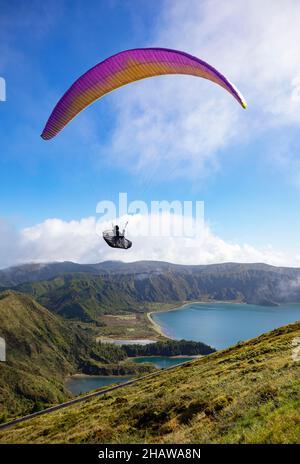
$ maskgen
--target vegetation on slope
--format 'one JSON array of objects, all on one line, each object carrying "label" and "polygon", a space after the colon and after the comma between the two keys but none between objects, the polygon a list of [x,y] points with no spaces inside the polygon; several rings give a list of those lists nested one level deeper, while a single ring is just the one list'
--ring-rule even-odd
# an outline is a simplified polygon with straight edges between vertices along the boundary
[{"label": "vegetation on slope", "polygon": [[140,356],[172,356],[185,355],[189,356],[198,355],[207,355],[214,352],[215,349],[201,342],[190,341],[184,340],[167,340],[165,341],[159,341],[155,343],[150,343],[146,345],[140,345],[136,344],[128,345],[123,345],[122,348],[126,353],[129,357]]},{"label": "vegetation on slope", "polygon": [[127,311],[133,307],[136,309],[136,300],[130,294],[130,289],[125,290],[124,284],[119,286],[120,282],[117,283],[113,277],[105,277],[79,273],[77,274],[69,274],[57,277],[50,280],[23,284],[17,287],[18,291],[30,294],[39,302],[51,310],[59,314],[65,318],[80,320],[88,322],[93,321],[99,321],[99,317],[103,314],[113,314],[122,311]]},{"label": "vegetation on slope", "polygon": [[88,332],[76,323],[71,323],[50,312],[28,296],[10,291],[0,293],[0,336],[6,340],[7,361],[0,363],[0,421],[5,421],[10,417],[29,413],[53,403],[58,403],[68,398],[70,394],[64,387],[64,380],[67,375],[78,372],[98,374],[125,373],[135,373],[145,371],[128,364],[119,366],[118,363],[126,358],[125,352],[117,346],[109,344],[96,344]]},{"label": "vegetation on slope", "polygon": [[299,362],[292,359],[292,340],[300,335],[300,322],[278,329],[254,339],[181,366],[133,385],[55,413],[28,421],[0,434],[0,442],[5,443],[55,443],[59,442],[78,443],[253,443],[300,443],[300,375]]},{"label": "vegetation on slope", "polygon": [[[113,314],[100,316],[100,322],[101,326],[97,326],[97,335],[98,340],[106,340],[110,338],[115,339],[149,339],[153,340],[162,339],[166,339],[166,337],[162,336],[157,330],[155,325],[150,321],[145,313],[127,313],[123,312],[122,314],[113,315]],[[175,306],[172,304],[171,308]],[[156,306],[153,310],[157,309]]]}]

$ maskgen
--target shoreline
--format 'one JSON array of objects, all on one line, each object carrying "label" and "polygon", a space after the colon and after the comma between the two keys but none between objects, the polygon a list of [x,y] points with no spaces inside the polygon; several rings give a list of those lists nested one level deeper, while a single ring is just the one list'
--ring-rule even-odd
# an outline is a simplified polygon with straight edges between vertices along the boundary
[{"label": "shoreline", "polygon": [[152,311],[148,313],[147,312],[147,317],[151,325],[154,330],[158,335],[168,339],[171,340],[176,340],[176,339],[171,337],[165,333],[163,331],[160,325],[153,320],[152,315],[153,313],[160,312],[164,312],[162,311]]},{"label": "shoreline", "polygon": [[86,379],[97,378],[106,378],[104,379],[111,378],[116,378],[133,377],[134,375],[135,374],[115,375],[103,375],[90,374],[92,375],[80,373],[74,373],[76,374],[69,375],[66,377],[64,383],[66,384],[69,380],[76,379],[81,379],[88,378]]},{"label": "shoreline", "polygon": [[176,338],[172,337],[163,331],[162,327],[152,318],[152,314],[163,312],[167,312],[180,310],[184,308],[186,306],[188,306],[192,304],[216,304],[220,303],[225,304],[244,304],[246,305],[248,303],[233,301],[220,301],[222,300],[213,301],[209,300],[211,301],[196,301],[184,302],[178,303],[178,306],[175,304],[174,308],[166,309],[160,309],[152,311],[146,313],[147,317],[156,333],[161,336],[170,340],[177,340]]},{"label": "shoreline", "polygon": [[[163,312],[177,311],[183,309],[187,306],[194,304],[203,304],[201,305],[210,304],[239,304],[248,305],[244,302],[235,301],[209,300],[204,301],[194,300],[191,301],[183,301],[176,303],[167,309],[164,307],[152,310],[144,313],[148,320],[150,324],[150,328],[155,332],[153,339],[151,341],[151,335],[148,339],[137,338],[136,341],[137,344],[145,344],[140,342],[145,340],[150,341],[154,343],[162,339],[172,340],[176,341],[178,338],[173,337],[166,332],[153,318],[153,314]],[[109,343],[122,346],[122,343],[115,343],[118,342],[123,342],[124,345],[128,340],[128,344],[134,344],[135,339],[131,337],[129,338],[122,338],[114,336],[105,335],[101,335],[96,338],[96,343]],[[161,306],[165,305],[165,303],[160,303]],[[168,303],[169,306],[172,303]]]},{"label": "shoreline", "polygon": [[196,359],[204,357],[206,355],[200,355],[202,354],[196,355],[191,355],[185,354],[187,355],[171,355],[173,356],[165,355],[141,355],[128,357],[127,360],[132,360],[140,358],[163,358],[176,359],[189,358]]}]

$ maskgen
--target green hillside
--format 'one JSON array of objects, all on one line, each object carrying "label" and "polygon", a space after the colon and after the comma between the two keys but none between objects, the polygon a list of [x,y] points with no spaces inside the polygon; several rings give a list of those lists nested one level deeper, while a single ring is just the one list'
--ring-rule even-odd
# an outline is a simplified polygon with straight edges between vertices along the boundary
[{"label": "green hillside", "polygon": [[5,443],[144,443],[300,443],[300,362],[292,359],[293,339],[300,336],[300,322],[278,329],[254,339],[208,356],[146,380],[84,403],[21,424],[0,434],[0,442]]},{"label": "green hillside", "polygon": [[65,376],[78,372],[101,374],[111,373],[118,374],[132,373],[144,370],[131,363],[118,365],[127,355],[118,346],[103,344],[96,344],[92,335],[78,324],[66,321],[52,313],[28,296],[10,291],[0,293],[0,336],[6,340],[7,361],[0,363],[0,421],[4,421],[8,418],[26,414],[51,404],[66,400],[71,395],[64,387]]},{"label": "green hillside", "polygon": [[127,311],[133,307],[137,307],[137,300],[132,293],[131,289],[126,287],[123,282],[118,282],[112,277],[107,277],[95,276],[88,274],[78,273],[59,276],[50,280],[23,284],[17,287],[17,290],[32,295],[35,299],[48,308],[66,318],[71,319],[75,319],[88,322],[97,320],[101,314],[117,313],[121,311]]}]

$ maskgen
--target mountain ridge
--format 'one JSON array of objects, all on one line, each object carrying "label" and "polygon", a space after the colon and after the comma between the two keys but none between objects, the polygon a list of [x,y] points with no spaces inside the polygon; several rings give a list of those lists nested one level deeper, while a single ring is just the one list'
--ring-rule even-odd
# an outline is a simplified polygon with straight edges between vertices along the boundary
[{"label": "mountain ridge", "polygon": [[186,272],[205,271],[203,272],[226,270],[230,271],[239,269],[258,270],[263,270],[277,272],[285,272],[300,275],[300,268],[293,267],[275,266],[263,263],[240,263],[230,262],[204,265],[200,264],[190,265],[169,263],[164,261],[149,261],[145,260],[126,263],[127,262],[110,260],[92,264],[81,264],[70,261],[42,263],[25,263],[21,265],[8,267],[0,270],[0,286],[4,287],[17,285],[23,283],[49,279],[67,273],[89,273],[99,275],[111,273],[127,273],[131,274],[143,272],[150,272],[177,271]]},{"label": "mountain ridge", "polygon": [[[194,266],[176,265],[163,262],[142,261],[131,263],[108,261],[94,265],[81,265],[74,263],[47,264],[41,268],[22,267],[11,281],[11,288],[30,295],[49,309],[67,318],[85,321],[97,321],[101,315],[125,312],[146,312],[151,304],[169,303],[171,304],[192,301],[232,301],[264,305],[274,305],[282,303],[300,303],[300,269],[270,266],[262,263],[250,264],[230,263]],[[2,273],[2,283],[9,284],[10,274],[16,270],[14,268]]]}]

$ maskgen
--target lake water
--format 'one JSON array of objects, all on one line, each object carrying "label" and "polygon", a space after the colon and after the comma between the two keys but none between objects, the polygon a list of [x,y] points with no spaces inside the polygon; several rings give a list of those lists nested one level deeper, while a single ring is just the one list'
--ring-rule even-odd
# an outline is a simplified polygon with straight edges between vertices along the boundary
[{"label": "lake water", "polygon": [[184,306],[180,309],[166,312],[152,313],[152,317],[155,322],[159,324],[165,334],[176,339],[184,339],[197,341],[201,341],[217,349],[222,349],[230,346],[242,340],[246,340],[257,336],[263,333],[287,324],[300,320],[300,304],[285,304],[274,307],[240,304],[218,303],[212,303],[206,304],[195,303]]},{"label": "lake water", "polygon": [[[121,383],[129,380],[134,376],[89,376],[87,377],[72,377],[67,380],[65,384],[66,388],[71,391],[74,395],[79,395],[101,387],[116,383]],[[132,361],[136,363],[147,363],[145,362],[153,363],[155,367],[161,369],[187,361],[195,359],[191,357],[182,357],[152,356],[147,357],[140,357],[132,358]]]},{"label": "lake water", "polygon": [[67,380],[65,385],[67,389],[71,391],[75,395],[79,395],[79,394],[88,392],[95,389],[115,383],[121,383],[130,380],[133,376],[90,376],[88,377],[74,377]]},{"label": "lake water", "polygon": [[132,359],[133,362],[138,363],[153,363],[156,368],[162,369],[194,359],[195,358],[189,357],[180,357],[156,356],[146,356],[144,357],[137,357]]}]

